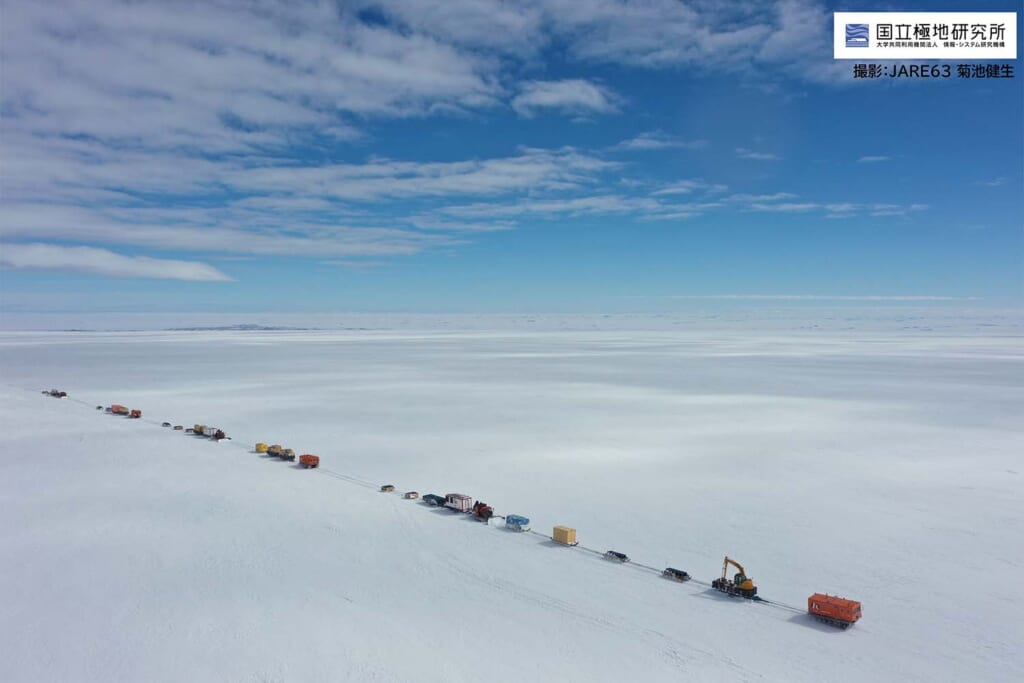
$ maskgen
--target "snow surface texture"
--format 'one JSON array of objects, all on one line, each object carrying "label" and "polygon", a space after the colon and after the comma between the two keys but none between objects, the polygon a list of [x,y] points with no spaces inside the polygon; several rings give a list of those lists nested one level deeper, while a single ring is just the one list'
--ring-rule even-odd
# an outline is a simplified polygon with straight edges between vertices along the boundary
[{"label": "snow surface texture", "polygon": [[[743,330],[403,331],[50,333],[0,333],[0,412],[7,454],[0,466],[0,681],[882,681],[1024,681],[1021,576],[1024,554],[1022,345],[1020,336],[887,331],[756,333]],[[636,565],[676,566],[707,582],[718,575],[725,553],[743,563],[765,598],[802,608],[811,592],[825,591],[863,601],[864,619],[844,632],[782,608],[728,598],[695,583],[672,583]],[[374,490],[385,482],[424,493],[464,492],[493,505],[498,514],[523,513],[546,535],[555,524],[575,526],[585,547],[626,552],[635,562],[621,565],[572,548]],[[310,471],[251,453],[255,440],[322,455],[324,471]],[[215,424],[235,439],[217,444],[157,426],[161,421]],[[143,421],[114,417],[94,409],[115,402],[145,411]],[[40,395],[51,386],[68,391],[69,400]]]}]

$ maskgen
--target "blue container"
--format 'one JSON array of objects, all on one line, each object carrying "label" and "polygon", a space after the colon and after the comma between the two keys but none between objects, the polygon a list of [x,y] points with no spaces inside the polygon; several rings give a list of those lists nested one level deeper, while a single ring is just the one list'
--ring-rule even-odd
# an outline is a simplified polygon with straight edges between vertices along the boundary
[{"label": "blue container", "polygon": [[528,530],[530,522],[529,518],[518,515],[506,515],[506,527],[515,531],[524,531]]}]

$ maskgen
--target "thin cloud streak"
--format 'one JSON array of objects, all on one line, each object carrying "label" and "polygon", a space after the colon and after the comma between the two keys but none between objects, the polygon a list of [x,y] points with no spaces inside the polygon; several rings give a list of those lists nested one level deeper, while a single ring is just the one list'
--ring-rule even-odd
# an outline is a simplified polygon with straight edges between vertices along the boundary
[{"label": "thin cloud streak", "polygon": [[684,194],[689,194],[699,191],[705,191],[709,193],[718,193],[726,191],[728,187],[722,184],[709,184],[700,179],[685,179],[673,183],[652,192],[652,195],[657,196]]},{"label": "thin cloud streak", "polygon": [[801,301],[808,300],[836,301],[974,301],[980,299],[976,297],[952,296],[940,295],[831,295],[809,294],[718,294],[716,295],[667,295],[659,298],[693,300],[787,300]]},{"label": "thin cloud streak", "polygon": [[780,159],[778,155],[771,153],[755,151],[745,148],[739,147],[734,150],[737,157],[745,159],[761,161],[776,161]]},{"label": "thin cloud streak", "polygon": [[37,243],[26,244],[14,243],[0,244],[0,268],[23,270],[59,270],[114,277],[162,279],[199,282],[204,281],[224,282],[234,280],[211,265],[201,262],[161,259],[139,256],[127,256],[100,248]]},{"label": "thin cloud streak", "polygon": [[998,177],[991,180],[985,181],[979,181],[974,184],[987,187],[998,187],[1006,184],[1008,180],[1004,177]]},{"label": "thin cloud streak", "polygon": [[621,141],[609,149],[614,150],[637,151],[652,151],[668,149],[685,149],[694,150],[707,148],[710,144],[705,140],[683,140],[668,135],[660,131],[653,131],[640,134],[633,138]]}]

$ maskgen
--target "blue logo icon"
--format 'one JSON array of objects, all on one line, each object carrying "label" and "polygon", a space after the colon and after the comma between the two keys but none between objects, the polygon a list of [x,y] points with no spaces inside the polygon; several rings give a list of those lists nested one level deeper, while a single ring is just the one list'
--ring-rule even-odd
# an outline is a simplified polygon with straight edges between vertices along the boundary
[{"label": "blue logo icon", "polygon": [[846,47],[869,47],[869,24],[845,24],[845,39]]}]

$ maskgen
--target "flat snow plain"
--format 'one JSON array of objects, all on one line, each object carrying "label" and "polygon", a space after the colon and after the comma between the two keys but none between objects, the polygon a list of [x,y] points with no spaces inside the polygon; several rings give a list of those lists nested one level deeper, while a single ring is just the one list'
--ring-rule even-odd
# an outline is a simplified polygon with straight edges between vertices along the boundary
[{"label": "flat snow plain", "polygon": [[[531,330],[509,329],[76,333],[0,332],[0,411],[7,455],[0,462],[0,681],[999,681],[1024,680],[1022,598],[1017,586],[1024,566],[1023,351],[1020,335],[910,330]],[[816,590],[862,600],[863,620],[846,632],[791,611],[724,597],[700,585],[672,583],[634,564],[679,567],[708,582],[716,576],[726,553],[742,562],[765,598],[801,608]],[[424,493],[463,492],[493,504],[499,514],[522,513],[544,534],[555,524],[576,526],[583,546],[626,552],[636,563],[622,565],[527,534],[518,534],[374,490],[385,482]],[[325,471],[307,471],[251,453],[255,440],[322,455]],[[216,444],[156,426],[162,421],[219,425],[235,440]],[[116,402],[143,409],[144,421],[112,417],[93,408]],[[51,386],[69,391],[68,401],[40,395]]]}]

